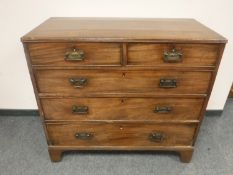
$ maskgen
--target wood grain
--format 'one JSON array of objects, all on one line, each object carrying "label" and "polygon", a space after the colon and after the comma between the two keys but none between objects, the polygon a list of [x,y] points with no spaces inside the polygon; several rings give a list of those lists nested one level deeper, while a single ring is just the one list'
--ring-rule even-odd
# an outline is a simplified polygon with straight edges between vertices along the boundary
[{"label": "wood grain", "polygon": [[25,35],[22,39],[23,42],[52,42],[57,41],[62,42],[66,41],[105,42],[178,42],[219,43],[226,43],[227,41],[225,38],[210,29],[193,19],[157,19],[149,18],[151,19],[135,18],[69,18],[71,17],[66,18],[51,18],[47,20],[32,31]]},{"label": "wood grain", "polygon": [[[47,123],[47,128],[49,136],[51,140],[52,145],[58,145],[63,146],[65,145],[70,146],[74,145],[91,146],[150,146],[167,146],[171,145],[176,146],[185,146],[192,145],[192,140],[196,125],[194,124],[155,124],[133,123],[108,123],[110,124],[105,123],[97,122],[99,123],[91,122],[84,122],[80,123],[76,122],[77,123],[51,124]],[[87,140],[77,139],[74,135],[80,132],[85,132],[93,134],[92,138]],[[150,140],[149,135],[156,132],[163,134],[163,140],[160,142],[155,142]]]},{"label": "wood grain", "polygon": [[[86,66],[95,65],[120,65],[121,63],[121,48],[122,48],[121,44],[115,43],[32,43],[30,44],[29,45],[29,52],[31,57],[32,65],[36,65],[57,66],[78,66],[82,65]],[[67,52],[72,51],[73,48],[84,51],[85,56],[83,61],[67,61],[64,59]]]},{"label": "wood grain", "polygon": [[[50,157],[52,161],[60,161],[62,152],[69,150],[159,150],[176,151],[180,153],[181,162],[190,162],[194,146],[203,118],[225,46],[226,39],[193,19],[166,19],[104,18],[51,18],[20,39],[23,41],[29,69],[49,148]],[[174,48],[183,53],[183,60],[178,63],[168,63],[163,61],[163,53]],[[74,48],[85,51],[85,60],[76,62],[64,61],[64,54]],[[158,86],[160,79],[176,79],[178,87],[165,89]],[[88,105],[88,114],[82,116],[73,114],[71,110],[72,105]],[[68,82],[70,78],[87,78],[87,84],[81,88],[76,88]],[[168,114],[153,113],[156,106],[168,106],[172,109]],[[74,136],[78,132],[86,132],[94,135],[90,140],[83,140]],[[151,133],[156,133],[163,138],[157,142],[151,140]]]},{"label": "wood grain", "polygon": [[[98,93],[118,93],[131,92],[137,93],[152,92],[155,94],[191,94],[203,94],[207,93],[208,88],[211,77],[211,72],[207,71],[200,72],[170,71],[119,71],[97,70],[37,70],[36,72],[38,87],[40,93],[64,93],[75,94]],[[177,88],[160,88],[159,85],[160,79],[177,79]],[[74,88],[69,82],[69,78],[78,78],[83,77],[87,79],[87,84],[81,88]]]},{"label": "wood grain", "polygon": [[[139,121],[152,120],[172,121],[181,120],[198,120],[202,107],[204,100],[203,98],[177,98],[179,99],[171,98],[68,98],[58,99],[55,98],[51,99],[41,99],[41,101],[45,115],[45,120],[75,120],[79,121],[88,120],[141,120]],[[81,106],[88,106],[88,114],[76,114],[72,112],[72,105]],[[167,113],[154,112],[156,107],[170,107],[171,111]]]},{"label": "wood grain", "polygon": [[[150,66],[155,66],[178,67],[196,67],[201,66],[199,67],[208,66],[215,66],[219,50],[219,45],[215,44],[152,44],[138,43],[136,44],[128,44],[128,65],[139,66],[137,65]],[[181,62],[173,63],[164,62],[164,52],[168,52],[172,50],[172,49],[175,49],[183,54]]]}]

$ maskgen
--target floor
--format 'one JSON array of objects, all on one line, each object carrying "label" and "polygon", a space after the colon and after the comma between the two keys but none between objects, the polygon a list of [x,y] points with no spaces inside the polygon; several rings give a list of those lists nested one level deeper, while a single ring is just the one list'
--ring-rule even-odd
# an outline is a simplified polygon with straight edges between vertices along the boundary
[{"label": "floor", "polygon": [[117,153],[119,152],[105,153],[101,152],[97,153],[68,153],[64,154],[62,163],[51,163],[47,151],[47,147],[39,117],[0,117],[0,175],[85,175],[89,175],[93,174],[98,175],[131,175],[170,175],[168,174],[177,175],[233,175],[233,99],[227,101],[222,117],[216,116],[210,116],[205,118],[197,141],[192,161],[188,164],[180,163],[179,158],[176,154],[160,153]]}]

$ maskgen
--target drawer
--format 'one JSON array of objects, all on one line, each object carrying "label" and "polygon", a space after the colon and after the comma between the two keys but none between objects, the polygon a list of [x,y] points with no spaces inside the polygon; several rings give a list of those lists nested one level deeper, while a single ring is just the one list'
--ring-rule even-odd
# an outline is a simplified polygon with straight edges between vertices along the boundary
[{"label": "drawer", "polygon": [[133,65],[156,66],[182,66],[192,67],[215,66],[217,61],[220,49],[219,45],[215,44],[146,44],[141,43],[137,44],[128,44],[128,54],[127,65]]},{"label": "drawer", "polygon": [[205,98],[84,98],[50,99],[46,99],[42,98],[41,101],[46,120],[80,120],[78,121],[87,120],[162,120],[166,121],[179,120],[198,120],[199,118],[202,107]]},{"label": "drawer", "polygon": [[93,65],[121,65],[121,44],[113,43],[31,43],[28,47],[31,60],[32,64],[35,65],[59,66],[80,66],[84,65],[88,66]]},{"label": "drawer", "polygon": [[211,72],[207,71],[200,72],[182,71],[124,71],[102,70],[36,70],[37,83],[38,87],[40,93],[65,93],[73,96],[80,95],[78,96],[93,93],[97,94],[106,93],[142,93],[149,92],[155,94],[160,94],[164,95],[173,94],[206,94],[208,89],[209,84],[211,77]]},{"label": "drawer", "polygon": [[66,146],[170,146],[183,146],[192,145],[193,141],[193,137],[196,126],[195,124],[156,124],[134,123],[103,123],[79,122],[81,123],[46,124],[48,134],[51,145]]}]

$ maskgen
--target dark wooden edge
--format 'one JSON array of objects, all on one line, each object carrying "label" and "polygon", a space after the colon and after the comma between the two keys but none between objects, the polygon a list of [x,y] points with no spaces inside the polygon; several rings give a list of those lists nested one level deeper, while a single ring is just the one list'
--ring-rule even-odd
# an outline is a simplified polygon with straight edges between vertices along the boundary
[{"label": "dark wooden edge", "polygon": [[[33,109],[0,109],[0,116],[39,116],[39,110]],[[221,116],[223,112],[223,110],[208,110],[205,112],[205,116]],[[46,120],[46,122],[48,122],[51,120]],[[174,121],[177,122],[179,121]],[[195,120],[194,122],[196,122]]]},{"label": "dark wooden edge", "polygon": [[32,38],[34,39],[26,38],[21,38],[21,42],[28,43],[33,43],[46,42],[50,43],[61,42],[103,42],[107,43],[120,42],[128,42],[135,43],[139,42],[150,43],[180,43],[178,44],[185,43],[191,43],[196,44],[194,43],[201,44],[212,44],[227,43],[227,40],[225,39],[213,40],[204,40],[200,39],[192,40],[174,40],[165,39],[167,40],[157,39],[138,39],[120,38],[75,38],[73,37],[69,39],[53,39],[55,38],[47,39],[42,39]]},{"label": "dark wooden edge", "polygon": [[206,111],[206,106],[207,108],[208,103],[213,87],[216,77],[218,71],[218,67],[219,68],[223,53],[225,47],[225,43],[221,44],[219,44],[219,49],[217,62],[216,67],[214,71],[213,73],[212,71],[212,76],[211,81],[209,85],[207,96],[206,98],[200,114],[200,119],[199,119],[200,121],[196,129],[193,139],[193,146],[194,146],[200,129],[202,121],[203,121],[204,115]]},{"label": "dark wooden edge", "polygon": [[45,70],[47,69],[52,70],[50,69],[57,70],[78,70],[76,69],[83,70],[87,70],[91,69],[96,70],[113,70],[124,71],[143,70],[154,70],[152,71],[159,70],[168,70],[187,71],[204,71],[202,72],[209,71],[214,71],[215,67],[216,66],[188,66],[184,67],[180,66],[172,66],[174,65],[168,66],[148,66],[130,65],[126,65],[127,63],[127,54],[123,53],[123,56],[125,59],[122,64],[122,65],[92,65],[74,66],[57,66],[39,65],[32,65],[33,69],[38,70]]},{"label": "dark wooden edge", "polygon": [[150,98],[148,97],[154,98],[158,97],[163,98],[175,97],[177,98],[181,97],[194,98],[203,98],[207,96],[207,94],[172,94],[162,95],[151,93],[87,93],[77,94],[59,93],[40,93],[38,94],[40,98],[55,98],[53,97],[62,98],[69,98],[73,97],[77,98],[78,97],[89,98],[93,97],[98,98],[104,97],[105,98],[111,97],[115,97],[136,98],[134,97],[143,98]]},{"label": "dark wooden edge", "polygon": [[127,151],[136,150],[157,150],[174,151],[189,150],[193,150],[193,147],[191,146],[114,146],[116,147],[112,146],[57,146],[49,145],[48,147],[49,149],[66,150],[100,150],[129,150]]},{"label": "dark wooden edge", "polygon": [[64,98],[69,99],[76,99],[77,97],[82,98],[123,98],[121,97],[128,98],[166,98],[164,99],[171,98],[177,98],[198,99],[205,98],[206,96],[206,94],[192,94],[194,95],[188,94],[187,95],[177,94],[170,95],[168,94],[167,96],[161,95],[152,95],[151,93],[144,95],[136,94],[132,94],[131,92],[131,95],[127,94],[119,95],[114,95],[113,97],[113,94],[109,95],[111,94],[105,95],[107,94],[93,95],[93,94],[90,96],[76,96],[72,95],[68,96],[59,96],[59,94],[47,94],[51,96],[47,96],[46,94],[41,94],[40,96],[41,100],[42,98],[53,99],[60,99]]},{"label": "dark wooden edge", "polygon": [[185,125],[196,126],[199,122],[199,120],[178,120],[174,121],[162,120],[127,120],[84,120],[80,121],[76,120],[47,120],[46,123],[46,125],[61,125],[59,124],[66,125],[70,125],[80,123],[80,122],[84,124],[84,123],[87,124],[111,124],[113,123],[124,124],[128,123],[133,124],[140,124],[138,123],[145,124],[168,124]]}]

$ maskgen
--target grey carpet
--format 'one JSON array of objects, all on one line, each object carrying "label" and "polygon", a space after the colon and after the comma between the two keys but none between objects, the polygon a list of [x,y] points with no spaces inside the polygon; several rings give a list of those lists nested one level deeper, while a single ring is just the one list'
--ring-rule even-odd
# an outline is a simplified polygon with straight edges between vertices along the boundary
[{"label": "grey carpet", "polygon": [[233,99],[227,101],[222,117],[217,116],[205,117],[196,145],[192,161],[188,164],[180,163],[179,158],[176,154],[160,153],[120,153],[116,152],[110,153],[88,153],[67,153],[63,155],[63,160],[58,163],[51,163],[47,151],[47,147],[39,117],[0,117],[0,175],[74,175],[78,174],[83,175],[88,175],[92,174],[99,175],[130,175],[170,175],[229,175],[233,175]]}]

